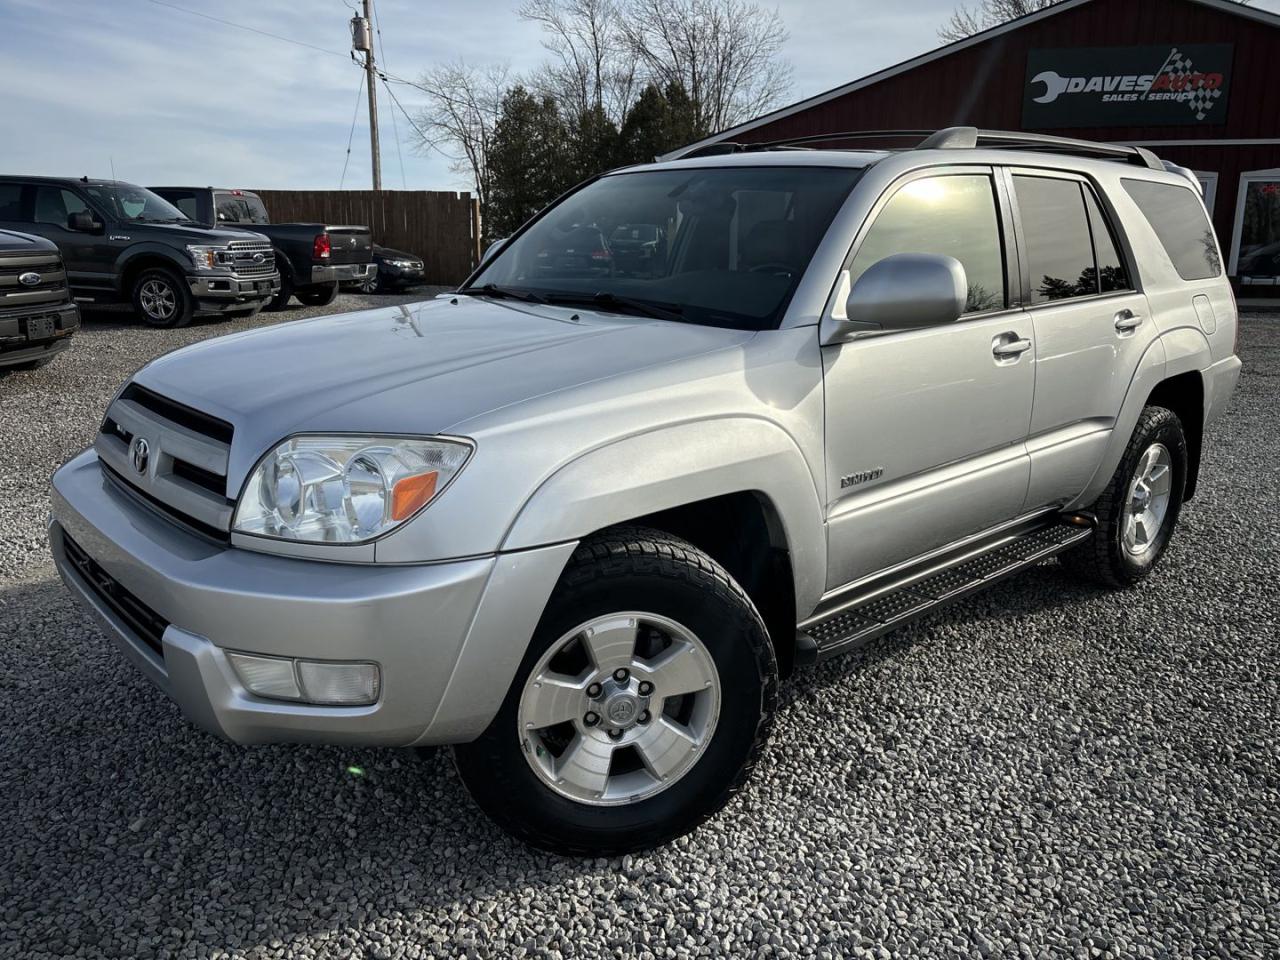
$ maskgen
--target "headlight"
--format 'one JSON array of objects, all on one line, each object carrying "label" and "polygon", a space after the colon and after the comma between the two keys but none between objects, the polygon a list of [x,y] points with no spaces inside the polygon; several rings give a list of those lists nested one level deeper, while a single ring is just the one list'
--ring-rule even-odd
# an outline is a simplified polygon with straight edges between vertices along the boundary
[{"label": "headlight", "polygon": [[410,269],[420,267],[421,265],[418,261],[408,260],[390,260],[390,264],[399,268]]},{"label": "headlight", "polygon": [[463,467],[473,450],[469,444],[453,440],[333,436],[296,436],[285,441],[263,459],[250,476],[236,511],[233,530],[242,533],[310,542],[355,543],[370,540],[403,523],[430,503]]},{"label": "headlight", "polygon": [[233,255],[229,248],[221,246],[193,245],[187,245],[186,250],[196,268],[202,270],[209,270],[218,267],[228,267],[233,265],[234,261]]}]

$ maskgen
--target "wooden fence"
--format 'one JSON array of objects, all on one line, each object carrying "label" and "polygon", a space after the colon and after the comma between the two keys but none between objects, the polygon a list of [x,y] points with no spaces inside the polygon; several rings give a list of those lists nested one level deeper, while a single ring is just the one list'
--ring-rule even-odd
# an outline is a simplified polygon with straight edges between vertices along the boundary
[{"label": "wooden fence", "polygon": [[338,225],[365,225],[371,228],[375,243],[414,254],[423,259],[427,282],[443,284],[460,283],[476,265],[479,253],[478,204],[469,193],[431,191],[311,190],[257,190],[274,221],[282,223],[315,221]]}]

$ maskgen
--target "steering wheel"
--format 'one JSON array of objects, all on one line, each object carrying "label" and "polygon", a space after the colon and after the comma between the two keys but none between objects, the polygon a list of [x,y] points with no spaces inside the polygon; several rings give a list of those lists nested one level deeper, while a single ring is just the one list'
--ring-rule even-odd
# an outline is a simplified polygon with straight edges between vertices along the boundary
[{"label": "steering wheel", "polygon": [[767,273],[775,275],[792,276],[797,272],[797,268],[793,265],[781,262],[767,262],[751,266],[747,272],[756,273]]}]

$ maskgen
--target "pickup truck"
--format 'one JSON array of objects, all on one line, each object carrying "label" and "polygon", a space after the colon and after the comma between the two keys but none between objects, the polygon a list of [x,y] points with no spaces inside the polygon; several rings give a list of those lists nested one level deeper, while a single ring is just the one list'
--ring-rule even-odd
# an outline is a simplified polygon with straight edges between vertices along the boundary
[{"label": "pickup truck", "polygon": [[181,327],[198,315],[246,315],[256,313],[280,290],[280,280],[268,240],[260,234],[212,228],[196,223],[160,197],[142,187],[122,181],[13,175],[0,176],[0,228],[41,236],[55,243],[64,262],[72,299],[81,305],[129,302],[143,322],[154,327]]},{"label": "pickup truck", "polygon": [[308,306],[328,305],[337,296],[340,284],[348,282],[362,283],[374,274],[371,231],[365,226],[335,226],[316,223],[272,223],[264,203],[257,194],[246,190],[205,187],[161,187],[150,188],[198,222],[225,228],[242,228],[269,237],[281,277],[280,289],[268,309],[284,309],[292,296]]},{"label": "pickup truck", "polygon": [[[173,351],[139,370],[108,407],[95,443],[53,475],[51,547],[61,575],[131,661],[200,726],[242,744],[294,741],[397,746],[452,744],[459,775],[482,811],[515,835],[546,849],[595,856],[646,848],[696,827],[743,789],[766,750],[781,679],[981,590],[999,605],[1003,580],[1053,557],[1069,572],[1115,590],[1138,584],[1158,566],[1196,493],[1206,432],[1224,414],[1239,376],[1237,308],[1197,182],[1142,148],[953,127],[902,150],[743,148],[616,170],[586,183],[518,230],[456,292],[434,300],[255,330]],[[622,274],[585,265],[576,246],[638,223],[658,247],[642,268]],[[1123,596],[1063,622],[1124,611]],[[1210,528],[1217,490],[1194,519]]]},{"label": "pickup truck", "polygon": [[0,230],[0,368],[33,369],[45,365],[69,345],[71,336],[80,326],[79,310],[71,299],[62,258],[55,244],[42,237]]}]

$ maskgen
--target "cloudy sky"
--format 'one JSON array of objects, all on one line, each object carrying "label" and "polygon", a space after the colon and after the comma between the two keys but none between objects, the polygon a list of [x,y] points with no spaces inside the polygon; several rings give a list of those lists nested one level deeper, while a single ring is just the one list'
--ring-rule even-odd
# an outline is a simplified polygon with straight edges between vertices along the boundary
[{"label": "cloudy sky", "polygon": [[[0,172],[108,176],[112,162],[119,178],[141,183],[198,183],[267,188],[366,188],[370,185],[368,133],[361,101],[344,182],[342,174],[361,73],[348,57],[351,2],[333,0],[0,0],[0,90],[0,127],[5,133]],[[935,47],[937,30],[956,0],[780,0],[778,7],[791,35],[785,54],[794,69],[793,99],[811,95]],[[520,0],[377,0],[385,56],[379,65],[390,74],[412,79],[433,64],[459,56],[476,63],[507,60],[516,72],[532,70],[543,58],[539,31],[514,15]],[[467,186],[440,154],[420,155],[412,151],[408,124],[380,89],[384,187],[419,189],[455,189]],[[177,8],[185,8],[322,49],[312,48],[217,23]],[[396,95],[412,114],[416,108],[415,90],[399,85]],[[1280,0],[1256,0],[1259,7],[1280,12]],[[403,145],[398,155],[393,116]]]}]

